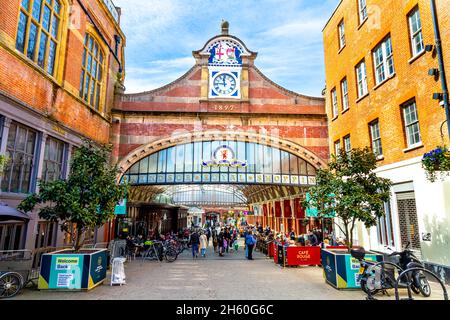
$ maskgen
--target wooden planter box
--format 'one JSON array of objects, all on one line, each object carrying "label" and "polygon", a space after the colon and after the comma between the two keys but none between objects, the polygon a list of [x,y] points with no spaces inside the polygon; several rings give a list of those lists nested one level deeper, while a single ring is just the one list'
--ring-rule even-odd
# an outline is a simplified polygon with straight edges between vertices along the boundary
[{"label": "wooden planter box", "polygon": [[[350,253],[345,249],[323,249],[321,252],[322,264],[325,278],[327,283],[338,289],[360,289],[359,274],[360,276],[360,262],[352,257]],[[367,252],[364,259],[378,262],[383,261],[383,255],[371,252]]]},{"label": "wooden planter box", "polygon": [[43,290],[90,290],[99,285],[105,280],[107,268],[107,249],[83,249],[78,253],[74,253],[73,250],[67,249],[42,255],[41,260],[40,272],[38,284],[38,289]]}]

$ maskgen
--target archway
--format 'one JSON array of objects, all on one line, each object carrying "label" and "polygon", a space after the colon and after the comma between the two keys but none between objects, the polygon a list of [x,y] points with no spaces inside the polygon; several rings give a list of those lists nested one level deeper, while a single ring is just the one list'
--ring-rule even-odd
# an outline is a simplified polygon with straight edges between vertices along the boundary
[{"label": "archway", "polygon": [[[147,202],[151,203],[160,198],[169,199],[168,203],[177,207],[176,214],[181,210],[192,208],[213,208],[220,212],[248,213],[252,221],[264,221],[277,230],[297,225],[294,220],[299,217],[296,213],[295,199],[303,196],[309,187],[315,185],[316,170],[325,166],[324,162],[311,151],[291,141],[266,135],[244,132],[227,132],[209,131],[207,132],[196,132],[167,137],[138,148],[125,157],[119,164],[121,172],[118,178],[131,184],[133,198],[129,199],[131,204]],[[252,209],[256,204],[261,208],[265,202],[271,208],[265,218],[257,219]],[[263,216],[264,212],[260,210],[259,214]],[[206,219],[204,213],[202,221]],[[180,221],[180,225],[187,224]]]}]

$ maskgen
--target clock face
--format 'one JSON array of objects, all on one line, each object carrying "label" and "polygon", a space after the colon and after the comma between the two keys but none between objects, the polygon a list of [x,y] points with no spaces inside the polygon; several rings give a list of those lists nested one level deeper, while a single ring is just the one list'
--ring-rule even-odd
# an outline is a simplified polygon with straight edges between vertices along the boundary
[{"label": "clock face", "polygon": [[213,86],[215,91],[219,94],[224,95],[228,95],[235,91],[236,87],[236,80],[231,74],[223,73],[215,77],[213,81]]}]

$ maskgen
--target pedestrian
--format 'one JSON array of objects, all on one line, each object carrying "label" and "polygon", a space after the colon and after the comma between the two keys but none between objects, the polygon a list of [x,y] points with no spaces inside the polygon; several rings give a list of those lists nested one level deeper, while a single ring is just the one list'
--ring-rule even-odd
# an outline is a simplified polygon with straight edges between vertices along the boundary
[{"label": "pedestrian", "polygon": [[206,256],[206,249],[208,245],[207,236],[202,232],[200,236],[200,245],[201,255],[204,259]]},{"label": "pedestrian", "polygon": [[296,236],[295,233],[294,228],[292,228],[290,234],[289,232],[289,237],[291,240],[295,240]]},{"label": "pedestrian", "polygon": [[234,245],[234,249],[236,253],[238,252],[239,244],[237,238],[234,239],[233,247]]},{"label": "pedestrian", "polygon": [[248,260],[253,260],[252,253],[253,253],[253,249],[256,243],[256,239],[254,236],[252,231],[250,230],[247,235],[245,239],[246,247],[246,256]]},{"label": "pedestrian", "polygon": [[229,247],[231,243],[231,234],[229,228],[227,227],[224,233],[224,239],[226,240],[227,246],[226,245],[225,249],[228,254]]},{"label": "pedestrian", "polygon": [[219,252],[219,256],[223,256],[224,250],[224,233],[223,229],[221,229],[217,237],[218,247]]},{"label": "pedestrian", "polygon": [[213,230],[212,237],[214,251],[215,253],[217,252],[218,244],[217,235],[218,237],[216,230]]},{"label": "pedestrian", "polygon": [[308,239],[311,246],[317,246],[319,243],[317,237],[313,232],[314,231],[309,231]]},{"label": "pedestrian", "polygon": [[190,237],[190,242],[192,247],[192,251],[193,259],[198,258],[198,253],[199,249],[200,239],[199,234],[194,230]]},{"label": "pedestrian", "polygon": [[209,246],[209,243],[211,235],[211,228],[208,226],[206,230],[207,243]]}]

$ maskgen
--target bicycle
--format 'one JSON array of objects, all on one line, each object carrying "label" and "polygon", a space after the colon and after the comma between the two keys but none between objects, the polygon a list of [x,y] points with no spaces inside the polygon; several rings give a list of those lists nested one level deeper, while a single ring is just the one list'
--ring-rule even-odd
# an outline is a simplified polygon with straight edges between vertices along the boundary
[{"label": "bicycle", "polygon": [[144,245],[149,247],[143,252],[142,258],[143,261],[148,260],[159,260],[160,262],[165,258],[167,262],[172,262],[176,260],[178,256],[177,252],[174,248],[170,246],[170,241],[150,241]]}]

